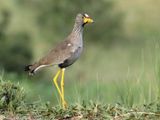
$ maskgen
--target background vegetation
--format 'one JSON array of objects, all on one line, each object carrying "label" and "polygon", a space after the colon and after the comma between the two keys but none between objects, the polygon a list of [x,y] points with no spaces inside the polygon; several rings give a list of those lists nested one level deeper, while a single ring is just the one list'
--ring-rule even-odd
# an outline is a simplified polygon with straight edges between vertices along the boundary
[{"label": "background vegetation", "polygon": [[65,95],[68,103],[77,103],[81,105],[84,102],[94,101],[102,104],[119,104],[127,108],[133,108],[154,103],[158,106],[159,102],[160,88],[160,57],[159,53],[160,49],[160,23],[159,8],[160,2],[155,0],[141,0],[129,1],[125,0],[121,1],[102,0],[98,1],[94,0],[84,0],[78,1],[72,0],[68,1],[56,0],[7,0],[1,0],[0,3],[0,75],[3,81],[10,81],[16,84],[19,83],[20,87],[24,88],[27,95],[25,99],[27,102],[40,101],[45,103],[48,101],[54,106],[59,105],[59,98],[56,90],[52,83],[52,78],[55,74],[58,68],[55,67],[43,70],[34,76],[28,76],[23,70],[25,65],[32,63],[42,57],[48,50],[66,37],[72,29],[76,14],[80,12],[86,12],[94,19],[95,23],[91,25],[86,25],[84,33],[84,38],[85,48],[82,56],[74,65],[66,70],[65,85]]}]

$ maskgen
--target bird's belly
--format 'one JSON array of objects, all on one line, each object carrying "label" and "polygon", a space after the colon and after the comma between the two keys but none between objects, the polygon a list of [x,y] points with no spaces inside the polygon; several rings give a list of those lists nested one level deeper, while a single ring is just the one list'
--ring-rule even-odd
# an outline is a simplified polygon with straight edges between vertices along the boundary
[{"label": "bird's belly", "polygon": [[60,69],[61,68],[65,68],[73,64],[80,56],[82,52],[82,48],[78,48],[77,51],[76,51],[73,53],[72,53],[71,57],[70,57],[67,59],[61,64],[59,64]]}]

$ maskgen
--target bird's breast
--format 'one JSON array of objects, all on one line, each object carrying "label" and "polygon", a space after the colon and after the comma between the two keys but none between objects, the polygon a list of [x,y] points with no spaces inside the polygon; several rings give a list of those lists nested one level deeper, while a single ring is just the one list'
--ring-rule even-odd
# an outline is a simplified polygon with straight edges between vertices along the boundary
[{"label": "bird's breast", "polygon": [[80,33],[75,33],[77,34],[72,34],[70,38],[71,38],[67,45],[68,48],[70,52],[70,57],[64,60],[65,61],[61,64],[59,64],[59,67],[64,68],[69,66],[73,64],[80,56],[82,52],[83,48],[83,43],[82,34]]},{"label": "bird's breast", "polygon": [[59,64],[60,69],[61,68],[65,68],[73,64],[80,56],[82,52],[82,47],[78,47],[76,50],[72,51],[70,57],[65,60],[62,64]]}]

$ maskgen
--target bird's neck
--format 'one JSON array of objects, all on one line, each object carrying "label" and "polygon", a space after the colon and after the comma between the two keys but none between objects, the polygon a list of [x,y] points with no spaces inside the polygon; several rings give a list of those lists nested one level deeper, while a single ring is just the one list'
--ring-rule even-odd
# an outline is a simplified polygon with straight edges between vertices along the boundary
[{"label": "bird's neck", "polygon": [[73,28],[72,33],[82,35],[83,34],[83,30],[84,28],[81,24],[75,23]]},{"label": "bird's neck", "polygon": [[71,34],[73,40],[72,43],[74,44],[78,44],[78,46],[82,47],[83,45],[83,31],[84,27],[82,25],[75,23],[74,27]]}]

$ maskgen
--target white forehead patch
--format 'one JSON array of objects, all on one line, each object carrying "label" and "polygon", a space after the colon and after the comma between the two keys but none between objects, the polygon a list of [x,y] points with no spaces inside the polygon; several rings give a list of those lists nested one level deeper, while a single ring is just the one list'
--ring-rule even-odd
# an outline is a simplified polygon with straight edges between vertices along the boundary
[{"label": "white forehead patch", "polygon": [[89,15],[85,13],[84,15],[85,17],[89,17]]}]

